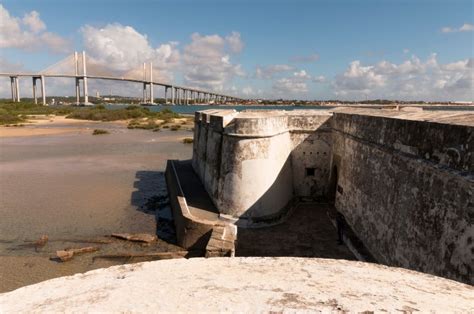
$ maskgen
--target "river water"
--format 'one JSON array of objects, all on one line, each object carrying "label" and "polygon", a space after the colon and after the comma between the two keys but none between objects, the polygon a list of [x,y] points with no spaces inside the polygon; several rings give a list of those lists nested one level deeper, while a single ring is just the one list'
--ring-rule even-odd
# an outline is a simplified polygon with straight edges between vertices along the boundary
[{"label": "river water", "polygon": [[[182,114],[193,114],[197,111],[215,109],[234,109],[238,111],[249,110],[322,110],[326,110],[336,108],[336,106],[303,106],[281,105],[173,105],[156,105],[154,106],[145,106],[154,112],[157,112],[167,108],[174,112]],[[442,105],[421,105],[423,106],[416,105],[426,110],[449,110],[474,111],[474,106]],[[131,105],[128,104],[111,104],[106,106],[107,109],[120,109]],[[377,108],[381,106],[375,105],[371,107]],[[370,107],[370,104],[365,106]]]},{"label": "river water", "polygon": [[[193,136],[191,131],[167,131],[154,132],[143,130],[128,130],[123,123],[84,122],[79,124],[54,124],[39,127],[74,131],[67,133],[33,136],[0,138],[0,293],[44,280],[131,261],[123,260],[92,259],[94,256],[119,253],[161,252],[183,250],[173,244],[173,234],[170,210],[165,201],[159,204],[160,197],[166,196],[166,187],[163,173],[168,159],[190,159],[192,152],[192,145],[182,143],[181,138]],[[157,233],[165,241],[159,240],[150,247],[110,238],[111,233]],[[67,263],[60,263],[52,259],[56,251],[71,247],[77,248],[97,245],[101,249],[98,253],[80,255]],[[45,246],[39,247],[34,243],[43,235],[47,235],[50,239]],[[111,134],[96,136],[90,135],[95,128],[106,129]],[[40,126],[27,126],[33,128]]]}]

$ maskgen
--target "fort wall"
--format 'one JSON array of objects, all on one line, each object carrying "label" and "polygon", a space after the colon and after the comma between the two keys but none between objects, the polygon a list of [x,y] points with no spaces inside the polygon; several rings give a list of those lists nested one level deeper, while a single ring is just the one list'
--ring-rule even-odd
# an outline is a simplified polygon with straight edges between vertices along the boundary
[{"label": "fort wall", "polygon": [[327,188],[331,148],[331,135],[329,121],[331,115],[323,111],[318,114],[299,111],[289,113],[284,111],[235,113],[235,111],[215,111],[210,110],[196,113],[195,122],[196,122],[193,160],[193,167],[203,182],[206,189],[220,212],[241,219],[271,218],[280,214],[288,208],[297,197],[323,197]]},{"label": "fort wall", "polygon": [[[296,202],[305,198],[334,200],[336,209],[345,217],[346,222],[374,257],[381,263],[409,268],[471,283],[473,276],[472,262],[474,254],[474,134],[471,115],[437,113],[443,123],[424,121],[423,113],[408,113],[393,111],[359,112],[349,109],[329,112],[323,110],[246,112],[237,113],[233,110],[208,110],[196,113],[193,167],[220,213],[248,221],[278,217]],[[447,123],[455,115],[457,123]],[[433,119],[433,113],[426,113],[426,117]]]},{"label": "fort wall", "polygon": [[333,176],[337,175],[336,209],[341,212],[354,231],[377,260],[385,264],[404,267],[472,283],[473,278],[474,234],[473,218],[474,212],[474,180],[472,175],[474,138],[473,127],[387,118],[335,112],[332,122],[333,129],[332,162]]}]

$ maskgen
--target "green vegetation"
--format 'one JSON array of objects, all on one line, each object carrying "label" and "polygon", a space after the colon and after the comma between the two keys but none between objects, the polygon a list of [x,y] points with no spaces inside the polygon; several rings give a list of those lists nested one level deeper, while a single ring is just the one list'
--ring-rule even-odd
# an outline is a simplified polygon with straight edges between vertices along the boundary
[{"label": "green vegetation", "polygon": [[[169,109],[164,109],[159,112],[152,112],[147,108],[136,106],[129,106],[125,108],[109,110],[100,104],[92,107],[56,106],[48,106],[36,105],[32,102],[24,101],[20,102],[4,101],[0,101],[0,125],[6,125],[17,124],[25,121],[28,115],[66,115],[66,118],[99,121],[108,121],[127,120],[134,119],[129,123],[129,128],[142,128],[155,130],[161,126],[154,120],[162,120],[166,123],[170,123],[173,119],[182,117]],[[146,120],[145,127],[140,121],[141,120]]]},{"label": "green vegetation", "polygon": [[102,129],[94,129],[92,135],[98,135],[109,134],[109,131]]},{"label": "green vegetation", "polygon": [[184,144],[192,144],[193,142],[193,138],[184,138],[183,141]]},{"label": "green vegetation", "polygon": [[23,122],[24,120],[23,118],[17,115],[9,113],[8,111],[2,108],[0,108],[0,125],[5,125],[16,124],[20,122]]},{"label": "green vegetation", "polygon": [[68,108],[62,107],[51,107],[36,105],[32,102],[20,102],[4,101],[0,101],[0,125],[4,125],[17,124],[25,121],[27,115],[46,115],[53,114],[64,115],[69,114],[72,110]]},{"label": "green vegetation", "polygon": [[156,121],[152,119],[134,119],[129,122],[129,123],[127,127],[129,129],[136,129],[155,130],[159,130],[161,125],[161,124],[156,123]]},{"label": "green vegetation", "polygon": [[100,121],[112,121],[133,119],[149,117],[155,115],[155,113],[150,112],[148,108],[146,108],[135,106],[130,106],[124,109],[108,110],[102,105],[98,105],[90,108],[86,107],[77,107],[72,113],[67,116],[67,118],[87,120]]}]

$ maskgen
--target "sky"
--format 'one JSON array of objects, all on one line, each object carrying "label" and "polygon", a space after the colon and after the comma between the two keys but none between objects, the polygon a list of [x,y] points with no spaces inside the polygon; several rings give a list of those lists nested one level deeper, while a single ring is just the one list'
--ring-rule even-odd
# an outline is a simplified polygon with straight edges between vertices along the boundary
[{"label": "sky", "polygon": [[[246,98],[326,100],[331,99],[351,100],[384,99],[443,101],[474,101],[474,65],[473,46],[474,40],[473,1],[449,0],[359,0],[308,1],[302,0],[216,0],[134,1],[114,0],[52,1],[2,0],[0,4],[0,72],[22,72],[40,71],[78,51],[86,51],[88,60],[102,71],[119,75],[138,69],[143,62],[153,62],[155,80],[224,93]],[[141,87],[136,84],[115,83],[96,81],[90,83],[90,93],[140,95]],[[47,84],[48,94],[71,96],[74,92],[74,81],[65,79],[49,79]],[[10,96],[9,78],[1,78],[0,83],[0,97]],[[21,88],[26,97],[31,95],[31,82],[22,79]],[[162,96],[162,88],[156,87],[155,95]]]}]

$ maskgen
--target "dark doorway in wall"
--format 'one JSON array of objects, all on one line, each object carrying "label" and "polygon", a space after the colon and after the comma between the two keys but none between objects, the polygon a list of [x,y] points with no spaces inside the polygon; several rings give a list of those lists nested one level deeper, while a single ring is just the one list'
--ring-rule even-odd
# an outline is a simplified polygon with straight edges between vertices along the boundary
[{"label": "dark doorway in wall", "polygon": [[315,176],[315,168],[306,168],[306,176]]},{"label": "dark doorway in wall", "polygon": [[328,199],[330,203],[334,203],[335,202],[336,194],[338,183],[338,170],[336,165],[332,167],[329,184],[328,189]]}]

